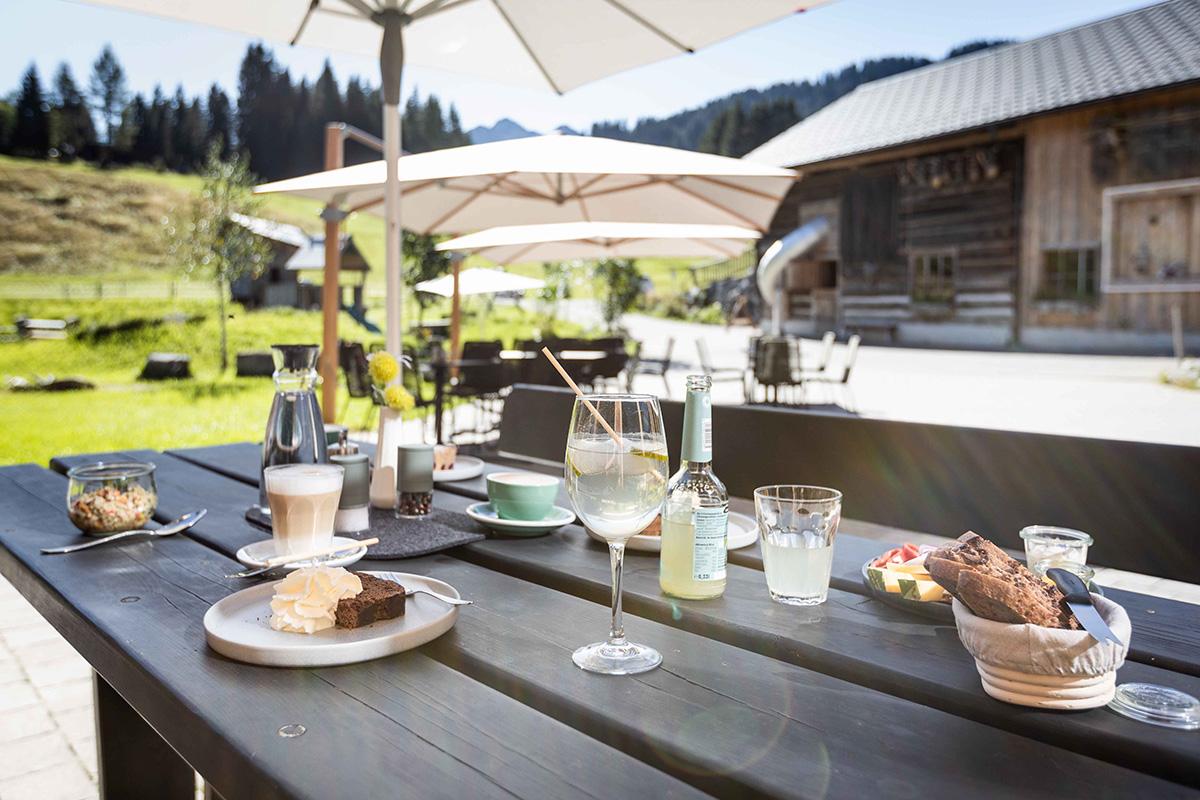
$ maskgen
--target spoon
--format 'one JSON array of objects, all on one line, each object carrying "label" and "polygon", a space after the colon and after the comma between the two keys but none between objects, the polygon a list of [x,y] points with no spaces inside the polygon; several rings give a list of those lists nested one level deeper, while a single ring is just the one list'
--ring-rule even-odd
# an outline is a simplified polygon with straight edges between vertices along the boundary
[{"label": "spoon", "polygon": [[188,529],[202,519],[207,513],[207,509],[201,509],[183,515],[178,519],[157,529],[140,529],[121,532],[108,536],[79,544],[54,548],[43,548],[41,552],[45,554],[62,554],[74,552],[104,544],[135,536],[166,537]]}]

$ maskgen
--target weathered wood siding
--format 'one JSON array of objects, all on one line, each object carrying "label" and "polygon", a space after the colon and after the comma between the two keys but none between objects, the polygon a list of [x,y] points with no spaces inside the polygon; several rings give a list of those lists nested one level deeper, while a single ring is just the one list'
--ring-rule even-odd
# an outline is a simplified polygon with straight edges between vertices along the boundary
[{"label": "weathered wood siding", "polygon": [[1200,294],[1112,294],[1100,297],[1095,304],[1038,300],[1044,249],[1059,247],[1101,246],[1102,191],[1107,187],[1200,176],[1200,87],[1149,93],[1133,98],[1031,119],[1025,125],[1025,201],[1022,219],[1020,279],[1024,326],[1094,328],[1137,331],[1167,331],[1170,326],[1170,307],[1182,300],[1185,330],[1200,329]]}]

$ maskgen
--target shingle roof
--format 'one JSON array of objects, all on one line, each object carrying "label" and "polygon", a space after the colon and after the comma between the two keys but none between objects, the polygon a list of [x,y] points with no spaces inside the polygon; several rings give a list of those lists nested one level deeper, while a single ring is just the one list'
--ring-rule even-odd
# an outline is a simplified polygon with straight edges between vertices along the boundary
[{"label": "shingle roof", "polygon": [[801,166],[985,126],[1079,104],[1200,79],[1200,0],[1174,0],[1025,42],[994,48],[865,84],[750,152],[746,159],[779,166]]}]

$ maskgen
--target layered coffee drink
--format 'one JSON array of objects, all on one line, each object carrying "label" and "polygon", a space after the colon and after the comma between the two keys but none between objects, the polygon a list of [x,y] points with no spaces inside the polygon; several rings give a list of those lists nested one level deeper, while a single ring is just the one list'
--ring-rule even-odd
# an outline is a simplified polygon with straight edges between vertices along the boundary
[{"label": "layered coffee drink", "polygon": [[269,467],[264,470],[265,489],[271,512],[273,535],[276,553],[280,555],[301,555],[331,546],[334,532],[334,519],[337,512],[343,481],[343,467],[331,464],[290,464]]}]

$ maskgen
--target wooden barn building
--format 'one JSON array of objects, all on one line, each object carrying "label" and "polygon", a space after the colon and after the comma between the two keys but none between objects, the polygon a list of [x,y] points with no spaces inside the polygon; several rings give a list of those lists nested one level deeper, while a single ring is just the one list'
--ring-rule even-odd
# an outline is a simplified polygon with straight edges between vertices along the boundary
[{"label": "wooden barn building", "polygon": [[802,175],[781,206],[764,241],[768,243],[816,217],[826,217],[831,231],[817,251],[790,265],[786,278],[788,330],[801,335],[836,329],[907,344],[1119,352],[1160,351],[1171,346],[1172,331],[1184,330],[1189,348],[1200,346],[1200,0],[1174,0],[1034,40],[998,47],[865,84],[751,152],[747,158],[797,169]]}]

